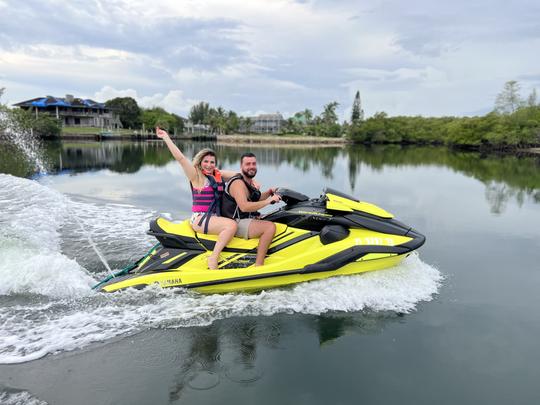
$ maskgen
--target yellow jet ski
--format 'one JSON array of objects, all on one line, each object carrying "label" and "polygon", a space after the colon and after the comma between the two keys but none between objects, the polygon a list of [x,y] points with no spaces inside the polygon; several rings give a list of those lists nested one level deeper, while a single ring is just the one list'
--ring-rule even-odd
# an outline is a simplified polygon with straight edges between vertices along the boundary
[{"label": "yellow jet ski", "polygon": [[157,284],[164,288],[175,287],[187,288],[206,293],[223,293],[241,291],[257,291],[307,281],[382,269],[397,265],[410,253],[424,244],[426,238],[414,229],[394,219],[392,214],[376,206],[329,188],[325,190],[320,197],[311,199],[300,193],[284,188],[276,190],[287,205],[261,218],[276,223],[276,232],[267,254],[264,266],[254,266],[258,239],[233,238],[221,254],[217,270],[208,269],[206,260],[213,248],[218,235],[195,233],[187,220],[177,224],[162,218],[152,219],[148,233],[160,241],[146,255],[133,264],[98,283],[93,289],[104,292],[112,292],[129,288],[143,288],[149,285]]}]

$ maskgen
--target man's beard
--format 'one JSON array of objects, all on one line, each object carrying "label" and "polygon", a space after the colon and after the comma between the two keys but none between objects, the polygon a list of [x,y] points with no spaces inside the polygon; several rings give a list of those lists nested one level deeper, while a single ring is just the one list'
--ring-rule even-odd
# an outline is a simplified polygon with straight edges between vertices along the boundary
[{"label": "man's beard", "polygon": [[249,174],[249,172],[247,171],[242,170],[242,174],[246,177],[251,179],[255,177],[257,173],[257,169],[252,169],[249,171],[254,172],[253,174]]}]

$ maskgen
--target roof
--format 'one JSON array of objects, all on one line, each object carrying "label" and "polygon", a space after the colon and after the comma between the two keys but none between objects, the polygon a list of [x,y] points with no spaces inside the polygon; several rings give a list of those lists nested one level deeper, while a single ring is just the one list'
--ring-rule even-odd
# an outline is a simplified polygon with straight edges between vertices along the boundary
[{"label": "roof", "polygon": [[259,114],[258,116],[250,117],[249,117],[252,121],[255,120],[283,120],[283,116],[279,113],[275,113],[271,114]]},{"label": "roof", "polygon": [[96,108],[100,108],[102,109],[107,108],[104,103],[100,103],[90,99],[73,98],[71,97],[67,98],[62,98],[50,96],[45,96],[47,97],[36,98],[28,100],[14,104],[14,106],[23,107],[28,107],[32,106],[39,107],[57,106],[68,107],[77,107]]}]

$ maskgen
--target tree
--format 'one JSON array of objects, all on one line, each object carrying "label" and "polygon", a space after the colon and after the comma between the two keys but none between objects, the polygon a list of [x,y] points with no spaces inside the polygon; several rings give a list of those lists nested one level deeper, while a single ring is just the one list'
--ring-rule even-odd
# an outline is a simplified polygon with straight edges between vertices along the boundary
[{"label": "tree", "polygon": [[226,112],[224,108],[221,106],[214,110],[215,120],[215,124],[214,126],[218,133],[222,135],[225,130],[227,125],[227,116]]},{"label": "tree", "polygon": [[357,91],[353,104],[352,108],[351,121],[352,123],[356,123],[363,120],[364,118],[364,112],[361,107],[360,93],[361,92]]},{"label": "tree", "polygon": [[105,105],[112,110],[118,114],[123,127],[128,128],[140,128],[142,120],[142,112],[137,103],[136,100],[131,97],[118,97],[113,99],[106,101]]},{"label": "tree", "polygon": [[310,125],[313,118],[313,112],[309,109],[305,109],[305,110],[297,112],[294,114],[295,126],[296,129],[292,132],[299,132],[299,128],[300,129],[309,125]]},{"label": "tree", "polygon": [[34,136],[45,137],[58,137],[61,133],[62,127],[60,121],[54,117],[46,114],[41,114],[37,117],[28,110],[18,108],[16,109],[6,111],[9,124],[16,132],[28,132],[32,131]]},{"label": "tree", "polygon": [[142,121],[147,129],[155,128],[157,126],[170,132],[177,131],[181,132],[183,129],[183,119],[177,115],[169,113],[160,107],[154,107],[149,109],[144,109],[142,113]]},{"label": "tree", "polygon": [[177,115],[177,114],[172,113],[170,114],[173,120],[174,126],[178,132],[183,132],[184,130],[184,123],[185,119]]},{"label": "tree", "polygon": [[1,136],[1,132],[5,129],[6,124],[5,119],[3,116],[4,112],[5,114],[7,109],[3,104],[2,105],[1,98],[5,90],[6,89],[2,87],[1,89],[0,87],[0,134]]},{"label": "tree", "polygon": [[242,132],[246,133],[247,134],[251,133],[251,128],[253,124],[253,121],[251,117],[244,117],[246,118],[242,118],[241,126],[242,128]]},{"label": "tree", "polygon": [[234,111],[230,110],[227,114],[226,121],[226,125],[225,132],[228,133],[232,133],[238,131],[238,130],[240,126],[240,120],[238,116]]},{"label": "tree", "polygon": [[[538,105],[537,102],[537,93],[535,88],[533,88],[533,89],[527,100],[527,106],[530,107],[535,107]],[[1,96],[1,92],[0,94]]]},{"label": "tree", "polygon": [[62,127],[60,121],[54,117],[47,115],[41,115],[38,117],[33,119],[32,127],[35,135],[42,137],[57,137],[61,135]]},{"label": "tree", "polygon": [[190,121],[195,124],[204,124],[208,123],[209,118],[210,114],[210,108],[209,103],[205,102],[201,102],[191,107],[189,118]]},{"label": "tree", "polygon": [[506,82],[503,89],[497,96],[495,104],[495,110],[501,114],[512,114],[519,108],[522,103],[519,92],[520,90],[520,86],[518,82],[514,80]]},{"label": "tree", "polygon": [[[7,113],[8,108],[3,103],[2,105],[1,99],[3,95],[4,91],[5,93],[5,89],[4,87],[0,87],[0,113]],[[4,120],[0,120],[0,129],[2,128],[1,125],[2,125]]]},{"label": "tree", "polygon": [[306,121],[306,124],[310,124],[312,119],[313,119],[313,114],[312,110],[308,109],[306,109],[303,111],[303,115]]},{"label": "tree", "polygon": [[322,114],[322,119],[325,124],[333,124],[337,122],[338,121],[338,117],[335,110],[339,106],[338,102],[333,101],[324,106],[324,110]]}]

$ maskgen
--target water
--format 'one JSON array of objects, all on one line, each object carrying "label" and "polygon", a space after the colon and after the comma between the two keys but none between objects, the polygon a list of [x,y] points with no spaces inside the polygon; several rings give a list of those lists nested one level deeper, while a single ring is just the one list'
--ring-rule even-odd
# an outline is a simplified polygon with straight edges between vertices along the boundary
[{"label": "water", "polygon": [[[94,293],[89,287],[108,272],[86,239],[88,234],[114,270],[119,269],[144,254],[154,241],[145,234],[148,220],[159,213],[175,219],[185,218],[190,208],[190,189],[180,169],[160,143],[65,143],[46,143],[41,151],[48,175],[33,180],[36,163],[10,142],[0,145],[0,311],[0,402],[15,403],[20,396],[30,403],[72,404],[119,403],[281,403],[434,403],[536,403],[540,399],[534,388],[540,358],[535,340],[540,328],[535,310],[539,305],[538,226],[540,215],[540,170],[538,158],[457,153],[437,148],[303,148],[252,147],[259,160],[259,181],[265,186],[282,185],[315,197],[327,185],[380,205],[427,235],[427,244],[397,268],[356,276],[330,279],[254,294],[200,295],[196,293],[155,288],[109,295]],[[235,168],[244,147],[215,146],[224,168]],[[188,155],[206,145],[180,143]]]}]

